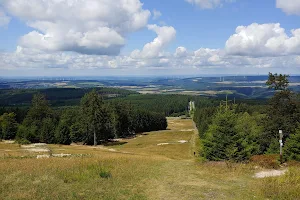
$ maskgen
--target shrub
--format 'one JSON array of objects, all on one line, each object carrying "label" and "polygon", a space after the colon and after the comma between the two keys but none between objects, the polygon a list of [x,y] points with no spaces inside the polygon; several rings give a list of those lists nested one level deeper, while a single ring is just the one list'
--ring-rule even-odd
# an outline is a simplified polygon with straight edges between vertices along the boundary
[{"label": "shrub", "polygon": [[107,179],[112,177],[111,173],[105,169],[101,168],[103,169],[101,169],[99,174],[101,178],[106,178]]},{"label": "shrub", "polygon": [[15,142],[21,145],[31,144],[32,143],[28,140],[23,138],[19,139]]},{"label": "shrub", "polygon": [[279,168],[280,163],[278,159],[279,159],[279,156],[275,154],[270,154],[268,155],[256,155],[251,157],[250,160],[253,163],[261,167],[266,168],[272,168],[276,169]]}]

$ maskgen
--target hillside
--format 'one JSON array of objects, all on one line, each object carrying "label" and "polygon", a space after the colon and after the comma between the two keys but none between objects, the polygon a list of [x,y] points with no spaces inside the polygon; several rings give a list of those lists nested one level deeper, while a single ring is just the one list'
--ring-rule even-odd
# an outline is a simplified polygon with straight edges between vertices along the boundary
[{"label": "hillside", "polygon": [[[176,118],[168,118],[169,125],[168,130],[141,134],[135,138],[120,140],[107,146],[92,147],[79,145],[65,146],[60,145],[34,146],[22,146],[0,142],[0,177],[0,195],[2,200],[11,199],[267,199],[297,199],[297,192],[300,188],[299,181],[299,167],[290,167],[288,173],[281,177],[257,179],[253,177],[256,172],[260,172],[262,169],[253,164],[230,164],[223,162],[199,162],[199,158],[194,157],[195,145],[195,138],[199,136],[191,120],[183,120]],[[37,159],[37,155],[50,155],[56,156],[63,155],[68,157],[54,157]]]}]

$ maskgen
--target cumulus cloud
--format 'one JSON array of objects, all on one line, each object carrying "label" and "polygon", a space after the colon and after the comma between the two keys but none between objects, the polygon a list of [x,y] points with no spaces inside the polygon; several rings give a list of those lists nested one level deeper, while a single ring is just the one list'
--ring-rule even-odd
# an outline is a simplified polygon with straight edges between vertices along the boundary
[{"label": "cumulus cloud", "polygon": [[279,23],[275,24],[260,24],[254,23],[248,26],[240,26],[236,28],[236,33],[229,38],[226,43],[225,49],[228,54],[236,55],[265,57],[266,56],[276,56],[296,54],[300,54],[300,29],[291,30],[291,36],[288,36],[284,29],[280,25]]},{"label": "cumulus cloud", "polygon": [[136,58],[138,57],[147,58],[152,58],[157,57],[161,54],[164,47],[165,47],[173,41],[176,37],[176,31],[173,27],[169,26],[162,26],[152,25],[148,25],[148,29],[154,31],[157,35],[157,36],[152,42],[148,43],[143,47],[142,51],[138,50],[133,51],[131,55]]},{"label": "cumulus cloud", "polygon": [[281,9],[286,13],[290,15],[300,15],[300,1],[298,0],[277,0],[276,3],[276,7]]},{"label": "cumulus cloud", "polygon": [[72,51],[87,54],[110,55],[115,55],[119,54],[120,50],[125,44],[127,35],[140,29],[146,26],[151,15],[150,11],[142,8],[143,4],[138,0],[49,0],[45,1],[37,0],[2,0],[1,3],[4,9],[10,14],[26,21],[28,26],[36,30],[23,36],[20,40],[20,47],[38,49],[45,51]]},{"label": "cumulus cloud", "polygon": [[163,14],[159,11],[155,9],[153,11],[153,19],[155,20],[159,19],[162,15]]},{"label": "cumulus cloud", "polygon": [[3,26],[4,26],[8,25],[11,19],[10,20],[10,16],[9,18],[3,11],[2,12],[0,8],[0,27]]},{"label": "cumulus cloud", "polygon": [[[270,68],[290,69],[299,70],[300,60],[300,52],[299,47],[300,29],[292,30],[289,36],[279,24],[252,24],[248,26],[241,26],[236,28],[236,33],[229,38],[224,49],[220,49],[200,48],[194,51],[181,46],[177,48],[174,52],[166,52],[165,49],[176,37],[176,31],[173,27],[169,26],[148,25],[148,29],[156,33],[157,37],[153,41],[148,43],[140,50],[136,50],[127,55],[110,55],[119,48],[113,49],[110,44],[116,44],[116,46],[120,46],[125,43],[123,32],[118,30],[126,30],[103,26],[99,27],[94,31],[90,31],[78,33],[74,28],[66,33],[64,27],[54,29],[63,31],[54,37],[50,34],[53,27],[63,25],[49,21],[41,21],[27,20],[31,27],[38,27],[45,32],[34,31],[22,37],[16,51],[12,53],[4,52],[0,53],[0,70],[11,69],[26,69],[31,68],[35,69],[46,68],[51,68],[83,70],[87,69],[128,70],[132,71],[143,69],[166,69],[167,73],[177,69],[183,73],[189,73],[193,70],[205,71],[214,70],[213,73],[222,73],[231,71],[231,73],[244,73],[258,71],[265,73],[272,70]],[[103,55],[92,55],[94,51],[103,52]],[[79,41],[78,46],[74,46],[73,40]],[[79,54],[83,52],[87,52],[91,54]],[[100,47],[98,46],[106,46],[107,48]],[[77,27],[73,25],[69,27]]]},{"label": "cumulus cloud", "polygon": [[213,9],[219,7],[223,5],[223,3],[229,3],[235,1],[233,0],[184,0],[189,3],[197,6],[202,9]]},{"label": "cumulus cloud", "polygon": [[186,48],[184,47],[178,47],[176,50],[174,55],[176,56],[174,57],[184,57],[188,55],[188,52]]}]

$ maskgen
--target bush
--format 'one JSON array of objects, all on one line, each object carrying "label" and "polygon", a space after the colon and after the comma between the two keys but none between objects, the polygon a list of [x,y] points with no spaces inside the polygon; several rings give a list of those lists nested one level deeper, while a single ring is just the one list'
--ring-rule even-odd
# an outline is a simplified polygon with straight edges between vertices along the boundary
[{"label": "bush", "polygon": [[279,159],[279,156],[276,154],[271,154],[267,155],[256,155],[251,157],[250,159],[251,163],[253,163],[261,167],[266,168],[271,168],[275,169],[279,168],[280,163],[278,159]]},{"label": "bush", "polygon": [[106,178],[107,179],[112,177],[111,173],[105,169],[101,169],[99,174],[101,178]]},{"label": "bush", "polygon": [[17,143],[21,145],[24,145],[31,144],[31,142],[29,140],[21,138],[21,139],[16,140],[16,144]]}]

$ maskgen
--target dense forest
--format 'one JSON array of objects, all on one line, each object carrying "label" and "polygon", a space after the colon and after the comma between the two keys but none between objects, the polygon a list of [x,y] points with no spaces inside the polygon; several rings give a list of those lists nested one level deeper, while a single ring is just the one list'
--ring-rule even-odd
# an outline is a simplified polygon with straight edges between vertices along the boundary
[{"label": "dense forest", "polygon": [[[119,102],[105,102],[97,90],[93,90],[83,96],[78,106],[68,107],[54,110],[46,99],[45,95],[38,93],[33,95],[31,106],[28,111],[23,113],[24,110],[16,108],[7,110],[16,111],[23,114],[24,119],[18,119],[16,113],[12,112],[5,112],[0,118],[0,138],[8,140],[15,139],[21,143],[39,142],[65,144],[69,144],[73,142],[78,142],[86,144],[95,144],[107,141],[114,138],[134,136],[137,133],[167,129],[167,121],[163,114],[138,109],[128,104]],[[2,111],[6,110],[3,107]]]},{"label": "dense forest", "polygon": [[226,101],[222,102],[217,106],[213,105],[209,106],[204,106],[198,105],[197,109],[194,116],[195,121],[199,130],[199,134],[201,139],[202,155],[205,159],[219,161],[223,160],[244,161],[249,160],[251,156],[265,154],[279,154],[279,130],[283,131],[284,156],[286,160],[289,159],[300,161],[300,100],[299,96],[288,88],[289,83],[287,75],[270,74],[267,83],[269,89],[275,91],[274,96],[270,99],[266,105],[249,104],[241,103],[236,104],[231,101]]},{"label": "dense forest", "polygon": [[[42,94],[46,96],[51,105],[56,107],[63,106],[71,106],[79,104],[82,97],[87,93],[94,89],[89,88],[49,88],[47,89],[0,89],[0,106],[29,106],[34,95],[37,94]],[[131,94],[138,94],[132,91],[114,88],[105,88],[101,87],[95,89],[104,99],[108,99],[116,97],[125,97]]]}]

